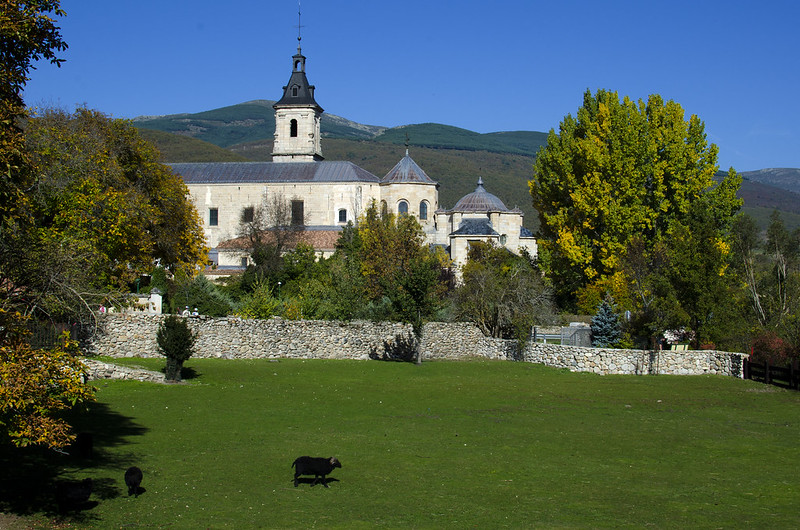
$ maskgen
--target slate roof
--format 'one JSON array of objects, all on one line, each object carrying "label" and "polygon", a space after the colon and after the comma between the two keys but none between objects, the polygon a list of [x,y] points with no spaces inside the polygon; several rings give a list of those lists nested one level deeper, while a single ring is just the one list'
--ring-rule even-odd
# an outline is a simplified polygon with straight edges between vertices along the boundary
[{"label": "slate roof", "polygon": [[205,163],[177,163],[167,164],[177,174],[181,176],[186,184],[221,184],[244,183],[273,183],[294,182],[299,183],[328,182],[355,182],[378,183],[380,179],[366,170],[348,161],[321,161],[319,162],[229,162]]},{"label": "slate roof", "polygon": [[510,211],[498,197],[486,191],[480,177],[475,191],[461,198],[450,211],[453,212],[505,212]]},{"label": "slate roof", "polygon": [[398,162],[394,168],[385,175],[381,180],[381,184],[408,183],[433,184],[439,185],[429,177],[416,163],[409,155],[407,149],[405,156]]},{"label": "slate roof", "polygon": [[[293,56],[293,71],[287,85],[283,87],[284,93],[281,99],[274,104],[273,108],[297,106],[304,107],[315,107],[318,112],[324,112],[314,99],[314,93],[315,87],[309,84],[305,71],[305,58],[302,54],[299,45],[297,54]],[[293,88],[297,90],[295,96]]]},{"label": "slate roof", "polygon": [[520,227],[520,237],[523,238],[530,238],[534,237],[534,234],[528,229],[524,227]]},{"label": "slate roof", "polygon": [[500,236],[492,227],[489,218],[467,218],[461,220],[458,229],[450,234],[452,236],[457,235],[480,236]]}]

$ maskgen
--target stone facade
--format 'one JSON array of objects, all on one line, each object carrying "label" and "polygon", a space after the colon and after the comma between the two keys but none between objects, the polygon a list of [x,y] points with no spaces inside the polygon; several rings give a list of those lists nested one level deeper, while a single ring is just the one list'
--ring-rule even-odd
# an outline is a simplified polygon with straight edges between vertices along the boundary
[{"label": "stone facade", "polygon": [[[741,377],[744,354],[718,351],[655,351],[604,349],[528,342],[521,350],[516,341],[485,337],[476,326],[468,323],[430,323],[425,325],[420,348],[423,360],[462,360],[472,358],[525,361],[582,372],[637,375],[656,374],[694,375],[715,374]],[[268,320],[245,320],[237,318],[189,318],[190,327],[198,334],[195,357],[237,359],[268,358],[341,359],[367,360],[376,354],[415,342],[411,325],[387,322],[292,321],[276,318]],[[139,314],[109,314],[100,317],[98,333],[85,347],[87,353],[117,357],[159,357],[155,334],[164,316]]]}]

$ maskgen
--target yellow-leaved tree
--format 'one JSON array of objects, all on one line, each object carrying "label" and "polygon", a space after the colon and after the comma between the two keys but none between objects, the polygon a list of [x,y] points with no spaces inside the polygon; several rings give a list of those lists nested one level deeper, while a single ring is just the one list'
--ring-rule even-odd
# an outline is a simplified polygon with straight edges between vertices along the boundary
[{"label": "yellow-leaved tree", "polygon": [[[635,102],[612,91],[600,90],[595,94],[587,91],[576,118],[567,114],[557,132],[551,129],[546,146],[538,154],[529,188],[541,222],[539,249],[542,266],[554,283],[559,306],[592,312],[608,293],[625,309],[652,313],[647,316],[650,334],[673,324],[707,329],[713,303],[696,304],[689,296],[717,300],[724,289],[715,279],[724,271],[732,221],[742,203],[735,197],[741,180],[733,169],[718,183],[714,178],[718,170],[716,146],[707,142],[703,123],[695,114],[686,119],[681,105],[656,95]],[[638,271],[649,285],[639,284],[638,294],[631,273],[631,260],[645,267]],[[688,248],[706,257],[707,263],[690,263]],[[701,277],[694,273],[695,286],[687,286],[688,272],[705,271]],[[710,281],[715,287],[703,288]]]}]

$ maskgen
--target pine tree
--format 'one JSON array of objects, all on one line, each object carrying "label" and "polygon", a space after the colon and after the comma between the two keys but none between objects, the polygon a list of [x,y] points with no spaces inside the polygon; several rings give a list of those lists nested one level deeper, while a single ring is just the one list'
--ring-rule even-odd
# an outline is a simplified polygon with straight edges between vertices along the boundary
[{"label": "pine tree", "polygon": [[620,320],[613,301],[604,300],[599,304],[597,313],[591,320],[592,343],[594,347],[608,347],[618,343],[622,335]]}]

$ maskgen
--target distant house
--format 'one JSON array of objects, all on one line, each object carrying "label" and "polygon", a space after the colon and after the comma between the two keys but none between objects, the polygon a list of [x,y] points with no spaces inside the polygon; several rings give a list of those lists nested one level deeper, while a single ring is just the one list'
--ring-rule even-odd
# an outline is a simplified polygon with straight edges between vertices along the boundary
[{"label": "distant house", "polygon": [[373,201],[380,206],[381,212],[399,215],[413,215],[419,222],[429,242],[447,248],[456,265],[464,265],[470,242],[491,240],[518,254],[524,247],[532,256],[536,256],[536,242],[531,233],[522,226],[523,214],[519,209],[510,210],[495,196],[487,192],[479,179],[476,191],[464,197],[451,209],[441,209],[438,200],[438,185],[413,161],[408,152],[382,179],[351,162],[323,160],[319,119],[323,111],[314,98],[314,86],[309,84],[305,72],[305,59],[298,45],[297,54],[292,57],[292,74],[281,99],[275,103],[276,127],[272,162],[183,163],[170,164],[175,173],[181,175],[188,188],[195,206],[202,216],[207,243],[211,249],[209,259],[220,268],[245,268],[250,262],[248,240],[238,237],[241,220],[250,217],[256,207],[274,197],[282,197],[291,209],[292,223],[301,223],[304,228],[296,240],[311,244],[322,256],[331,254],[340,231],[350,220],[355,224]]}]

